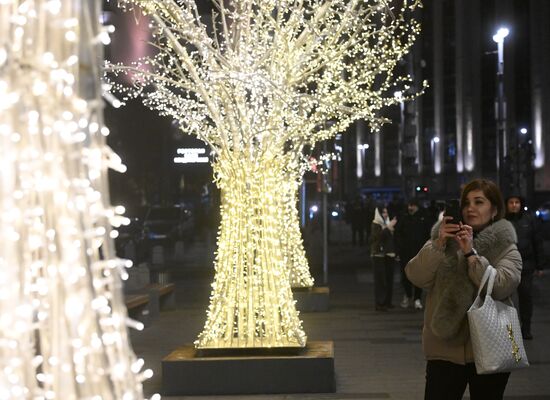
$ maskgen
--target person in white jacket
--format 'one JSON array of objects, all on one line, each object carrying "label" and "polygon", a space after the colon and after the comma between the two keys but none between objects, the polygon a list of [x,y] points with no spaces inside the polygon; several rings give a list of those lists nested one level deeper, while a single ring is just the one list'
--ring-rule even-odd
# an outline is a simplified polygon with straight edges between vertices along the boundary
[{"label": "person in white jacket", "polygon": [[466,313],[474,299],[484,272],[490,263],[497,271],[492,297],[501,300],[511,297],[520,282],[522,261],[516,246],[517,238],[514,228],[510,222],[504,219],[504,205],[500,191],[493,182],[478,178],[467,184],[462,191],[460,206],[463,220],[457,224],[448,222],[453,218],[445,217],[432,228],[431,238],[411,261],[406,266],[406,274],[412,283],[427,290],[422,340],[424,353],[427,360],[425,400],[445,399],[450,400],[461,399],[468,384],[471,400],[502,399],[510,373],[482,375],[476,373]]}]

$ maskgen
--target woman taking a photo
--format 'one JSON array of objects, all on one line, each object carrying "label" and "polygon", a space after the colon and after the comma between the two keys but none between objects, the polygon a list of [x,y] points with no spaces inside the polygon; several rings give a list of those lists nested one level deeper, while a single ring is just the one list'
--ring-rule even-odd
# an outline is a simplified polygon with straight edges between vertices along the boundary
[{"label": "woman taking a photo", "polygon": [[476,295],[482,277],[488,265],[492,265],[497,271],[492,295],[497,300],[504,300],[512,295],[520,282],[522,263],[516,244],[516,233],[510,222],[504,219],[504,205],[501,193],[493,182],[483,179],[476,179],[467,184],[463,190],[460,201],[462,221],[452,221],[452,217],[445,217],[432,228],[431,238],[406,267],[406,274],[412,283],[427,290],[426,306],[423,331],[423,349],[427,360],[425,400],[461,399],[468,384],[471,400],[501,400],[510,374],[504,373],[481,375],[476,373],[466,314]]}]

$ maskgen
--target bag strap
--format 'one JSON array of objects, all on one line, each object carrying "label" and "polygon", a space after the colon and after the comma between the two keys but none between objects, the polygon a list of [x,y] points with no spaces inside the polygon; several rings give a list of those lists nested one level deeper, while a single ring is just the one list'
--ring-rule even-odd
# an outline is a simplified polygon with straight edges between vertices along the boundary
[{"label": "bag strap", "polygon": [[477,295],[479,297],[486,283],[487,283],[487,290],[486,294],[491,295],[493,289],[495,277],[496,275],[496,269],[490,265],[488,265],[482,278],[480,284]]}]

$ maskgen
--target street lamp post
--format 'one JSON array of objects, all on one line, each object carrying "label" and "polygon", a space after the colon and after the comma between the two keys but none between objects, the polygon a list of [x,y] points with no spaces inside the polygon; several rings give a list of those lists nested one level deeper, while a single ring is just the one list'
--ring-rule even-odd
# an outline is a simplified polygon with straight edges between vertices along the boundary
[{"label": "street lamp post", "polygon": [[520,194],[527,199],[531,198],[532,178],[533,151],[532,140],[530,134],[530,130],[523,126],[519,131],[519,136],[517,140],[516,153],[516,178],[517,176],[516,192]]},{"label": "street lamp post", "polygon": [[401,184],[402,190],[408,197],[413,193],[408,193],[406,172],[403,166],[404,151],[405,131],[405,105],[403,97],[403,93],[399,91],[394,92],[394,96],[399,102],[399,108],[400,112],[399,119],[398,144],[398,161],[397,172],[401,179]]},{"label": "street lamp post", "polygon": [[498,56],[497,63],[497,95],[495,113],[497,126],[496,137],[496,171],[497,185],[502,188],[504,177],[503,173],[504,169],[503,161],[506,159],[508,146],[507,139],[506,112],[506,103],[504,89],[504,42],[509,33],[507,28],[502,27],[498,29],[497,33],[493,35],[493,39],[497,44],[497,52]]}]

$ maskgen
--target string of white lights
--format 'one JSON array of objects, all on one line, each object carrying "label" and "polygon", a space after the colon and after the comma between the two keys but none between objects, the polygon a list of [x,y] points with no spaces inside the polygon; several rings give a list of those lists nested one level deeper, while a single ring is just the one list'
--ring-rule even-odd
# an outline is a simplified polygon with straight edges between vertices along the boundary
[{"label": "string of white lights", "polygon": [[100,80],[101,48],[105,30],[99,23],[100,2],[84,2],[76,0],[0,0],[0,399],[88,399],[143,400],[142,381],[152,375],[151,370],[142,371],[143,360],[136,358],[129,344],[127,325],[139,327],[139,323],[128,319],[123,297],[121,279],[131,262],[115,258],[113,239],[117,234],[115,227],[127,222],[123,207],[110,207],[107,178],[108,167],[122,173],[126,168],[106,144],[109,129],[103,124]]},{"label": "string of white lights", "polygon": [[309,160],[303,156],[303,150],[294,152],[290,152],[286,154],[285,170],[286,176],[283,183],[284,190],[280,191],[283,196],[282,202],[284,213],[283,217],[279,219],[281,224],[281,229],[280,238],[283,251],[283,256],[289,272],[289,280],[292,288],[306,288],[314,286],[314,280],[310,272],[309,263],[306,254],[300,226],[300,218],[298,208],[298,193],[303,181],[303,175],[310,167]]},{"label": "string of white lights", "polygon": [[[419,31],[419,25],[410,16],[420,4],[418,0],[400,0],[400,6],[390,10],[386,0],[236,0],[232,1],[212,0],[214,8],[212,29],[202,22],[195,0],[118,0],[124,9],[139,8],[150,17],[157,55],[140,60],[131,65],[107,65],[107,78],[114,91],[122,95],[122,101],[140,96],[146,106],[176,120],[184,133],[195,135],[210,145],[215,156],[215,179],[222,191],[222,216],[216,261],[216,275],[205,327],[196,344],[199,348],[218,347],[272,347],[305,346],[305,337],[290,292],[288,260],[281,235],[289,214],[284,197],[291,193],[286,166],[294,158],[285,156],[334,136],[359,119],[364,119],[375,132],[386,120],[379,111],[383,108],[414,97],[423,88],[412,88],[410,76],[399,76],[396,71],[397,63],[409,49]],[[131,78],[134,85],[127,87],[116,83],[116,77],[122,73]],[[399,100],[392,94],[398,90],[404,94]]]}]

